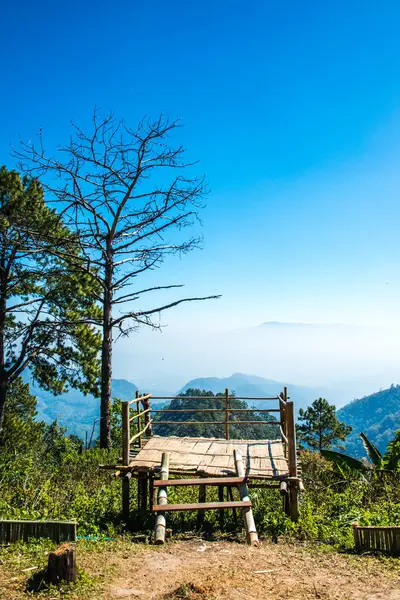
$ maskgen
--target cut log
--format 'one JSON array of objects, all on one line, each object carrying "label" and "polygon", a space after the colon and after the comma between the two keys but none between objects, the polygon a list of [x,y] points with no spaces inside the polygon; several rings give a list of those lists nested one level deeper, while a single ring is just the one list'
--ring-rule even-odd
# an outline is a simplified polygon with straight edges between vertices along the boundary
[{"label": "cut log", "polygon": [[72,544],[63,544],[55,551],[50,553],[48,559],[47,577],[50,583],[56,585],[63,581],[70,583],[75,583],[77,578],[76,553],[76,547]]},{"label": "cut log", "polygon": [[[156,517],[155,532],[155,544],[163,544],[165,541],[166,523],[165,512],[159,512]],[[160,479],[167,482],[169,475],[169,453],[163,453],[162,458],[160,475]],[[167,505],[167,487],[158,487],[158,505],[163,506]]]},{"label": "cut log", "polygon": [[[258,537],[251,506],[247,508],[243,508],[242,512],[246,529],[247,541],[250,545],[258,546]],[[241,453],[234,449],[234,458],[237,477],[245,477],[245,472],[244,465]],[[244,502],[250,502],[248,491],[247,485],[243,483],[239,485],[240,500]]]}]

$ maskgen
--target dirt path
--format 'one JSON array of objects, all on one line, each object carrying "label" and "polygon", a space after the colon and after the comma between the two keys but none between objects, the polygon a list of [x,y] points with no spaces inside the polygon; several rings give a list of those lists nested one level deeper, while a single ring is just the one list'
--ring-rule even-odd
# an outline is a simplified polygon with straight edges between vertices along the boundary
[{"label": "dirt path", "polygon": [[161,549],[150,550],[122,561],[117,570],[122,576],[112,582],[105,595],[108,600],[119,598],[143,598],[155,600],[185,598],[191,600],[215,599],[234,600],[284,599],[297,600],[309,599],[332,600],[400,600],[400,561],[379,559],[375,557],[361,557],[344,555],[333,552],[306,548],[283,544],[276,545],[264,543],[258,549],[230,542],[204,543],[200,541],[186,541],[169,544]]}]

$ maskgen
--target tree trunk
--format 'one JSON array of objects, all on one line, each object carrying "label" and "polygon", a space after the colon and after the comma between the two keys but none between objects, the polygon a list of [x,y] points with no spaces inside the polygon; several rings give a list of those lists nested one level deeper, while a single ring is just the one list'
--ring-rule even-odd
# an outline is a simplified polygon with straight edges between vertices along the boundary
[{"label": "tree trunk", "polygon": [[5,410],[5,406],[8,388],[7,381],[3,380],[0,379],[0,432],[1,432],[3,425]]},{"label": "tree trunk", "polygon": [[[8,385],[7,376],[5,368],[5,331],[6,309],[6,296],[4,290],[0,295],[0,433],[3,426],[5,407]],[[0,278],[1,288],[4,288],[3,268],[1,268]]]},{"label": "tree trunk", "polygon": [[102,352],[101,387],[100,424],[100,448],[110,449],[111,445],[111,389],[112,367],[112,344],[113,340],[112,329],[112,264],[106,266],[105,281],[104,303],[103,310],[103,329]]}]

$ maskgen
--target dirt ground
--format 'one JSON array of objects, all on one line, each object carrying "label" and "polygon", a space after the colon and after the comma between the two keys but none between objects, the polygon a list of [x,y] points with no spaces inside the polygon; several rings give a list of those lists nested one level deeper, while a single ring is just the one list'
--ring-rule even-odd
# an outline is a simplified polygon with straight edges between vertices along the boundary
[{"label": "dirt ground", "polygon": [[161,549],[138,554],[133,560],[127,557],[120,566],[120,575],[106,589],[104,597],[108,600],[119,598],[174,599],[182,598],[197,600],[210,599],[239,600],[280,599],[303,600],[307,599],[336,600],[400,600],[400,562],[394,558],[389,560],[370,556],[360,557],[284,544],[263,543],[258,549],[231,542],[218,542],[210,543],[197,540],[169,544]]},{"label": "dirt ground", "polygon": [[27,598],[81,600],[147,599],[152,600],[268,600],[288,599],[293,600],[400,600],[400,559],[367,555],[361,556],[339,553],[324,546],[264,541],[257,549],[235,541],[204,541],[195,537],[179,541],[171,541],[161,548],[144,543],[134,543],[126,536],[109,542],[92,542],[78,541],[77,546],[77,561],[81,576],[76,587],[71,589],[66,585],[33,593],[27,591],[30,578],[36,579],[47,562],[49,548],[40,546],[36,550],[23,547],[5,549],[0,555],[0,600],[23,600]]}]

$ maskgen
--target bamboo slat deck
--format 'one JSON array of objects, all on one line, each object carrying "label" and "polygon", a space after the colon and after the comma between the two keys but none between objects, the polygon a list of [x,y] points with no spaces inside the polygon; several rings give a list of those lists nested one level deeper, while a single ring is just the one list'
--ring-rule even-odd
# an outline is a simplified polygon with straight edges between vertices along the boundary
[{"label": "bamboo slat deck", "polygon": [[[200,528],[206,507],[206,485],[218,485],[219,505],[214,507],[222,514],[223,508],[232,508],[233,497],[232,484],[239,488],[240,501],[251,503],[249,488],[280,488],[285,513],[294,521],[298,520],[299,493],[303,488],[297,456],[294,406],[285,389],[275,397],[254,398],[230,396],[227,388],[224,395],[225,406],[221,408],[221,396],[207,396],[208,400],[215,399],[215,407],[202,409],[191,405],[187,409],[189,420],[161,421],[152,418],[152,413],[167,413],[167,418],[171,419],[168,413],[184,413],[185,409],[151,408],[151,399],[172,400],[167,397],[154,397],[150,394],[136,395],[135,400],[122,402],[121,422],[122,428],[122,456],[116,465],[102,465],[102,467],[115,469],[115,476],[121,478],[123,515],[125,522],[129,522],[131,496],[130,479],[137,478],[137,508],[141,515],[149,508],[159,507],[156,513],[155,543],[164,543],[166,521],[164,513],[169,510],[178,510],[177,506],[163,509],[167,504],[167,490],[169,486],[169,475],[181,475],[180,481],[175,480],[175,485],[187,485],[198,488],[199,505],[186,505],[186,510],[199,510],[198,526]],[[224,438],[154,436],[153,425],[166,423],[175,427],[193,425],[207,426],[208,422],[225,426]],[[234,400],[275,401],[278,406],[260,411],[279,413],[279,420],[270,421],[258,420],[240,420],[240,413],[260,412],[252,408],[235,409],[231,404]],[[280,439],[257,440],[253,439],[241,440],[230,439],[233,425],[276,425],[276,435],[280,435]],[[250,545],[258,542],[251,506],[240,504],[242,511]],[[204,396],[178,396],[181,400],[192,401],[204,399]],[[209,421],[208,414],[221,413],[221,421]],[[231,499],[224,502],[224,488]],[[206,413],[205,420],[197,420],[202,412]],[[155,495],[159,499],[156,505]],[[155,485],[155,478],[160,484]]]},{"label": "bamboo slat deck", "polygon": [[144,472],[153,473],[159,471],[162,454],[167,451],[170,456],[169,468],[171,473],[177,473],[196,475],[200,477],[229,476],[234,476],[236,473],[233,455],[235,449],[242,454],[248,479],[278,479],[289,476],[289,469],[287,460],[284,455],[284,448],[281,440],[228,440],[215,438],[170,437],[152,436],[129,463],[129,467],[134,472]]}]

